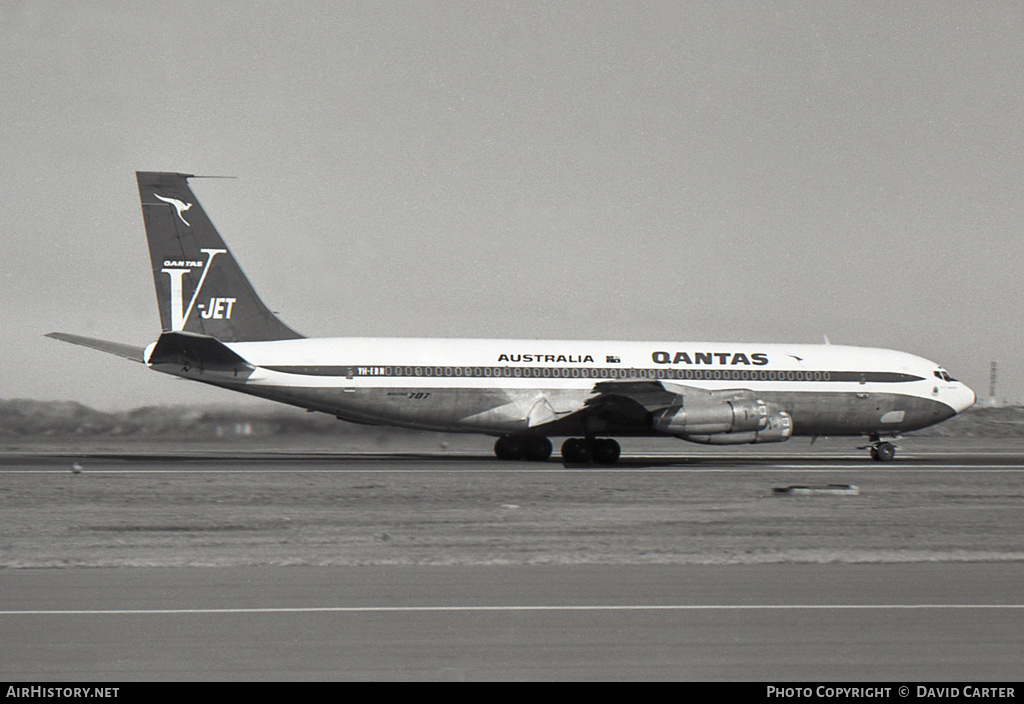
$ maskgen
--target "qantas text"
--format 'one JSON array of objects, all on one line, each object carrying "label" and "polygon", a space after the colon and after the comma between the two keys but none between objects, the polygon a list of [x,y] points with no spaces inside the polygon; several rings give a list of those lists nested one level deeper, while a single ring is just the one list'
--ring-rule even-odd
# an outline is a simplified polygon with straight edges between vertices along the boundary
[{"label": "qantas text", "polygon": [[766,365],[770,362],[766,353],[752,353],[748,355],[744,353],[706,352],[696,352],[692,354],[685,352],[676,352],[674,355],[665,351],[654,351],[651,358],[657,364],[684,364],[693,365],[706,364],[711,365],[715,364],[724,365],[748,365],[761,366]]}]

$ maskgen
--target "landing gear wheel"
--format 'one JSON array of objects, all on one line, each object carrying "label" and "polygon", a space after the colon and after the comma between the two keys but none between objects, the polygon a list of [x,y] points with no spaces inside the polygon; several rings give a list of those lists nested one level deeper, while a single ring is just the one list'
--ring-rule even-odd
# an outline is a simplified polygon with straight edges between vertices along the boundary
[{"label": "landing gear wheel", "polygon": [[567,463],[586,463],[590,461],[592,456],[592,452],[591,445],[585,439],[575,438],[569,438],[563,444],[561,448],[561,453],[563,460]]},{"label": "landing gear wheel", "polygon": [[495,442],[494,451],[497,457],[502,460],[519,460],[523,458],[525,454],[524,444],[521,439],[510,435],[506,435],[501,437]]},{"label": "landing gear wheel", "polygon": [[565,463],[579,464],[591,462],[602,464],[613,464],[619,459],[621,451],[620,445],[615,439],[568,438],[562,445],[561,454]]},{"label": "landing gear wheel", "polygon": [[874,460],[881,462],[887,462],[894,459],[896,452],[895,446],[888,442],[881,442],[872,448],[871,455]]},{"label": "landing gear wheel", "polygon": [[514,435],[506,435],[501,437],[495,442],[494,451],[496,456],[502,460],[516,461],[520,460],[541,461],[548,459],[552,452],[552,445],[549,439],[545,437]]},{"label": "landing gear wheel", "polygon": [[613,464],[619,459],[621,451],[619,443],[613,439],[598,439],[593,441],[593,461],[597,463],[606,464]]},{"label": "landing gear wheel", "polygon": [[542,461],[546,460],[551,456],[553,448],[551,441],[545,437],[529,437],[524,440],[524,452],[526,459],[533,461]]}]

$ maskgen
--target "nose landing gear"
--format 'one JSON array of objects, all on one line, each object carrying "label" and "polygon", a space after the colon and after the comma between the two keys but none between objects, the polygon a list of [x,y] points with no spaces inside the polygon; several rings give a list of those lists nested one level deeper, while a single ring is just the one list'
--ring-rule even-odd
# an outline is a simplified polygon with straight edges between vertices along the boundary
[{"label": "nose landing gear", "polygon": [[864,446],[858,449],[869,449],[871,458],[876,461],[881,462],[887,462],[893,460],[897,449],[895,445],[887,441],[882,441],[880,436],[876,434],[870,436],[871,444]]},{"label": "nose landing gear", "polygon": [[896,451],[896,447],[892,444],[888,442],[881,442],[871,448],[870,453],[873,460],[884,462],[890,461],[895,458]]}]

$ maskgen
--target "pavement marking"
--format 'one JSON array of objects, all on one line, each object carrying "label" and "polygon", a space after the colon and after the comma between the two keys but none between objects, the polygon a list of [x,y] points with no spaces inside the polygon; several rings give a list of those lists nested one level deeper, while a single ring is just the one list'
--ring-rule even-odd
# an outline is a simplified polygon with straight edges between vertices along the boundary
[{"label": "pavement marking", "polygon": [[[770,467],[762,467],[742,465],[716,468],[702,467],[579,467],[527,468],[492,467],[477,469],[428,468],[421,469],[381,468],[346,469],[337,468],[325,469],[292,468],[284,469],[93,469],[83,462],[80,475],[177,474],[292,474],[366,474],[371,473],[394,474],[479,474],[483,473],[544,474],[588,473],[607,474],[680,474],[717,473],[729,474],[746,473],[816,473],[824,471],[837,471],[863,473],[895,472],[902,473],[961,473],[967,470],[973,473],[1024,473],[1024,466],[1007,466],[1003,464],[909,464],[894,466],[855,466],[848,464],[777,464]],[[0,476],[18,474],[72,474],[70,469],[0,469]]]},{"label": "pavement marking", "polygon": [[905,472],[914,471],[941,472],[961,472],[965,470],[974,470],[988,472],[1019,472],[1024,471],[1024,466],[1008,466],[1004,464],[944,464],[919,464],[884,467],[856,467],[844,464],[823,464],[810,467],[806,464],[780,464],[775,466],[780,469],[803,471],[819,471],[823,469],[842,469],[848,471],[866,472],[893,471]]},{"label": "pavement marking", "polygon": [[871,610],[1024,610],[1024,604],[767,604],[763,605],[747,604],[695,604],[691,605],[517,605],[451,606],[376,606],[354,607],[264,607],[242,608],[142,609],[48,610],[1,610],[0,616],[67,615],[173,615],[240,614],[316,613],[361,613],[478,612],[621,611],[760,611],[816,610],[862,611]]}]

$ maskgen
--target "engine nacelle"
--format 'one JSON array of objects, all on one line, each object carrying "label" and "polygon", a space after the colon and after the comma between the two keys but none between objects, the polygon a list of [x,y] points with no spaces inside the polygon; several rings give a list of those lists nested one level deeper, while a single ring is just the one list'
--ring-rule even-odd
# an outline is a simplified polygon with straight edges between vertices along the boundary
[{"label": "engine nacelle", "polygon": [[681,437],[693,435],[709,435],[756,432],[765,428],[768,422],[769,408],[765,402],[749,395],[732,393],[726,397],[713,393],[706,395],[688,394],[654,418],[654,427],[660,431]]},{"label": "engine nacelle", "polygon": [[770,409],[765,427],[755,431],[709,434],[693,434],[679,435],[682,439],[696,443],[716,445],[749,444],[787,441],[791,436],[793,428],[792,419],[789,413],[781,410]]}]

